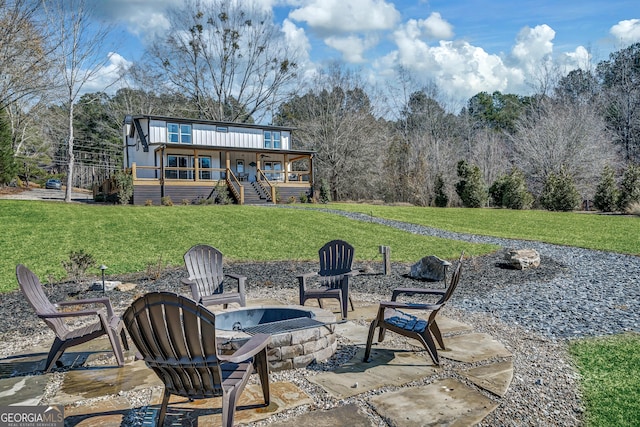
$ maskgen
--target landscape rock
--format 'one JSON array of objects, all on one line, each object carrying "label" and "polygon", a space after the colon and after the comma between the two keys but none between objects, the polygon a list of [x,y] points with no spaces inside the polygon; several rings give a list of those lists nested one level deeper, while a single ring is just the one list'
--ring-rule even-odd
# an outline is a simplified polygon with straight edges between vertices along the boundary
[{"label": "landscape rock", "polygon": [[519,270],[523,270],[529,268],[537,268],[540,264],[540,255],[536,250],[532,249],[522,249],[518,250],[510,249],[505,254],[505,258],[510,264],[510,265]]},{"label": "landscape rock", "polygon": [[451,263],[436,256],[431,255],[423,258],[412,266],[410,272],[409,277],[420,280],[437,281],[445,280],[446,270],[451,264]]}]

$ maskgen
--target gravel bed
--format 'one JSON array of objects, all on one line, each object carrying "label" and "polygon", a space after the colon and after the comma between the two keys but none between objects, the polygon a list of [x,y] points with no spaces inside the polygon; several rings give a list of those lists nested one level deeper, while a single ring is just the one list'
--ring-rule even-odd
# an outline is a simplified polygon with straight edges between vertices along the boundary
[{"label": "gravel bed", "polygon": [[[465,260],[459,287],[443,314],[471,325],[475,331],[488,333],[502,343],[513,355],[514,377],[506,397],[500,398],[484,392],[500,405],[479,425],[484,426],[581,426],[583,407],[578,390],[578,377],[567,353],[568,339],[638,330],[640,295],[640,258],[636,257],[540,243],[454,233],[357,214],[336,212],[354,219],[380,223],[414,233],[467,241],[497,244],[504,248],[534,248],[541,254],[542,262],[539,268],[520,271],[505,267],[502,251]],[[333,369],[351,357],[357,349],[341,338],[337,353],[328,362],[299,369],[271,374],[273,381],[291,381],[309,394],[314,402],[272,417],[255,425],[266,426],[305,412],[354,403],[368,415],[373,426],[389,426],[368,403],[368,397],[393,388],[385,388],[342,400],[335,399],[306,379],[320,371]],[[37,344],[49,344],[53,335],[36,316],[18,292],[0,295],[0,339],[3,343],[0,357],[11,355]],[[230,263],[225,271],[247,275],[247,291],[252,298],[275,298],[295,301],[297,296],[296,274],[316,270],[316,263],[294,262],[273,262],[269,263]],[[361,263],[354,266],[363,272],[353,283],[352,294],[356,301],[373,302],[388,298],[393,287],[416,285],[403,275],[409,271],[409,264],[393,263],[391,276],[382,276],[380,263]],[[136,283],[138,288],[129,292],[112,291],[108,294],[118,313],[122,313],[135,297],[151,290],[167,290],[188,294],[188,290],[180,285],[180,279],[187,276],[184,268],[170,268],[154,279],[141,274],[108,278]],[[102,294],[73,283],[60,283],[46,288],[52,300],[96,297]],[[407,386],[429,383],[439,377],[450,376],[463,380],[455,370],[460,364],[445,358],[438,374]],[[141,417],[139,409],[128,415],[128,421],[137,426]],[[135,406],[141,406],[140,396],[136,396]],[[425,254],[416,254],[416,261]]]}]

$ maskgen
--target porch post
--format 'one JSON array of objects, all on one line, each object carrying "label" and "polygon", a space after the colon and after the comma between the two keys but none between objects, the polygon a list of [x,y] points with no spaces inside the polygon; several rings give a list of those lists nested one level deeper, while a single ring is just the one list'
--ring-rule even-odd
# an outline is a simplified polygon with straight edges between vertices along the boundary
[{"label": "porch post", "polygon": [[284,154],[284,163],[283,167],[284,171],[284,182],[287,183],[289,182],[289,156],[288,154]]}]

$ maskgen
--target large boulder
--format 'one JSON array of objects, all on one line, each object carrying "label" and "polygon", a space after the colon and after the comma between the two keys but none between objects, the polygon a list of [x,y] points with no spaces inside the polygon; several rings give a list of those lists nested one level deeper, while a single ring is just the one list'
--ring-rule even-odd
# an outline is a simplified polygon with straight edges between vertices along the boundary
[{"label": "large boulder", "polygon": [[409,275],[409,277],[416,279],[430,281],[440,281],[445,280],[446,270],[451,264],[450,262],[441,259],[434,255],[430,255],[423,258],[412,266]]},{"label": "large boulder", "polygon": [[511,249],[506,251],[505,256],[505,260],[507,260],[510,265],[516,269],[523,270],[529,268],[534,268],[540,266],[540,255],[536,250],[532,249]]}]

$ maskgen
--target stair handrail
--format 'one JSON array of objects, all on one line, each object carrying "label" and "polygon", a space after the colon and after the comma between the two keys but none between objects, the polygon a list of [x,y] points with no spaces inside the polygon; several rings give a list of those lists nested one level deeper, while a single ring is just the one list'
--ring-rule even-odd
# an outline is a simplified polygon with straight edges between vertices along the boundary
[{"label": "stair handrail", "polygon": [[[225,179],[227,186],[230,190],[236,200],[240,205],[244,205],[244,187],[233,173],[229,167],[226,170],[226,179]],[[234,186],[237,185],[238,189]]]},{"label": "stair handrail", "polygon": [[256,171],[256,179],[260,186],[271,199],[272,203],[276,204],[276,200],[275,187],[268,179],[262,170],[259,167]]}]

